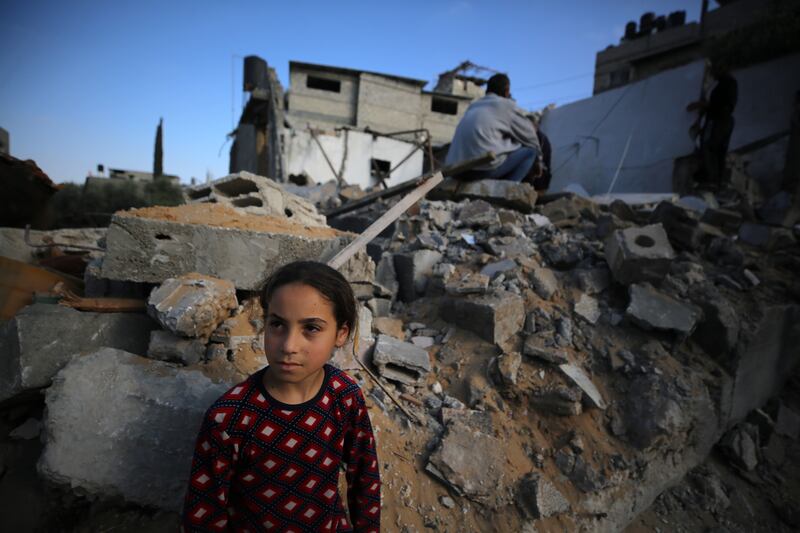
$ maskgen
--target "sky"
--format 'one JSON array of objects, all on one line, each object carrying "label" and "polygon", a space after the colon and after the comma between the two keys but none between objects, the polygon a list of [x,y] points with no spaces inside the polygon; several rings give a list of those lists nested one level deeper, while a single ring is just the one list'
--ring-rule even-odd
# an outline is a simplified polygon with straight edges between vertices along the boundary
[{"label": "sky", "polygon": [[80,182],[100,164],[113,168],[152,171],[155,130],[161,116],[164,120],[164,172],[179,175],[183,182],[226,176],[230,144],[225,136],[235,128],[244,100],[242,85],[243,56],[259,55],[275,68],[284,87],[288,88],[288,62],[293,60],[387,73],[435,82],[437,75],[467,60],[509,74],[513,96],[524,109],[539,109],[550,103],[560,105],[591,96],[595,53],[619,42],[626,22],[648,11],[663,14],[686,9],[688,22],[699,19],[701,0],[573,0],[548,1],[406,0],[400,2],[310,1],[164,1],[0,1],[0,126],[9,132],[11,156],[34,160],[55,182]]}]

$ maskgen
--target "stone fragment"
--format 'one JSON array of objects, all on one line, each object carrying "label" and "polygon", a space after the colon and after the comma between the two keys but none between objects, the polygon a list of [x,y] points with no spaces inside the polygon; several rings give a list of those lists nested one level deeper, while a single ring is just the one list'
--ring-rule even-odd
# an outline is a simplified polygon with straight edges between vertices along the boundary
[{"label": "stone fragment", "polygon": [[559,283],[553,271],[550,269],[542,267],[534,267],[531,272],[531,282],[535,292],[544,300],[550,300],[559,290]]},{"label": "stone fragment", "polygon": [[639,326],[645,329],[672,330],[688,336],[693,332],[701,312],[696,307],[682,303],[656,290],[648,284],[636,284],[629,287],[630,302],[626,310],[626,316]]},{"label": "stone fragment", "polygon": [[176,335],[171,332],[160,330],[153,330],[150,335],[150,343],[147,352],[147,357],[151,359],[183,364],[184,365],[191,365],[199,362],[205,356],[206,350],[205,344],[201,339],[181,337]]},{"label": "stone fragment", "polygon": [[400,299],[406,302],[413,301],[424,293],[434,269],[435,265],[441,261],[443,256],[440,252],[431,250],[417,250],[412,252],[395,254],[394,259],[394,264],[399,284],[399,293]]},{"label": "stone fragment", "polygon": [[143,358],[120,350],[104,348],[91,354],[76,358],[59,373],[46,393],[45,447],[39,462],[39,472],[50,481],[75,487],[95,496],[121,497],[130,502],[176,512],[180,511],[188,479],[195,438],[205,409],[231,385],[214,383],[199,372],[182,370],[168,364]]},{"label": "stone fragment", "polygon": [[582,294],[578,300],[574,305],[574,312],[591,324],[596,324],[601,315],[597,300],[585,294]]},{"label": "stone fragment", "polygon": [[514,235],[510,236],[500,236],[492,237],[484,243],[486,250],[495,256],[507,258],[518,258],[530,256],[531,251],[534,247],[533,243],[530,239],[523,235]]},{"label": "stone fragment", "polygon": [[747,423],[740,423],[725,434],[721,440],[719,445],[723,452],[734,465],[747,471],[752,471],[758,464],[758,457],[757,453],[759,442],[757,427]]},{"label": "stone fragment", "polygon": [[698,290],[691,293],[692,300],[702,311],[702,319],[698,324],[692,337],[706,352],[715,357],[726,356],[734,350],[738,341],[740,329],[740,319],[737,311],[727,298],[723,297],[717,290]]},{"label": "stone fragment", "polygon": [[502,443],[497,439],[473,428],[457,419],[451,421],[447,426],[446,433],[430,457],[426,470],[440,479],[460,494],[478,500],[484,499],[496,493],[502,485],[504,477],[505,456],[502,452]]},{"label": "stone fragment", "polygon": [[504,341],[521,330],[525,319],[525,311],[523,299],[518,295],[505,291],[498,291],[492,294],[457,299],[447,302],[443,317],[463,329],[473,332],[485,340],[496,344]]},{"label": "stone fragment", "polygon": [[547,217],[553,224],[560,225],[565,222],[577,222],[580,218],[580,210],[572,198],[564,197],[541,206],[541,214]]},{"label": "stone fragment", "polygon": [[581,290],[590,295],[594,295],[599,294],[606,290],[611,284],[610,275],[609,271],[604,268],[595,268],[591,269],[577,269],[573,271],[573,275],[577,283]]},{"label": "stone fragment", "polygon": [[394,258],[390,252],[384,252],[381,257],[375,268],[375,283],[379,288],[380,296],[391,299],[395,298],[398,292],[399,286],[396,275]]},{"label": "stone fragment", "polygon": [[559,368],[575,385],[581,389],[594,407],[604,410],[607,406],[601,394],[589,377],[582,369],[574,365],[568,364],[560,364]]},{"label": "stone fragment", "polygon": [[656,207],[650,215],[649,220],[651,224],[657,224],[662,226],[668,236],[670,242],[677,247],[687,249],[695,249],[700,245],[701,232],[698,227],[698,219],[699,215],[696,212],[678,205],[669,201],[662,201]]},{"label": "stone fragment", "polygon": [[76,354],[91,352],[104,346],[122,349],[141,354],[146,354],[150,332],[158,326],[145,314],[121,313],[100,313],[82,312],[60,305],[36,304],[24,308],[0,328],[0,401],[7,399],[25,390],[49,386],[52,377]]},{"label": "stone fragment", "polygon": [[148,313],[166,329],[177,335],[196,338],[208,338],[211,334],[230,314],[238,305],[235,286],[230,281],[218,279],[195,273],[191,273],[165,280],[160,286],[152,291],[148,300]]},{"label": "stone fragment", "polygon": [[603,488],[605,484],[605,480],[603,475],[599,473],[586,462],[582,455],[575,455],[570,449],[563,449],[556,452],[555,459],[556,465],[563,474],[568,477],[573,484],[580,490],[585,493],[591,493]]},{"label": "stone fragment", "polygon": [[373,362],[382,376],[390,380],[412,385],[420,383],[431,370],[430,358],[427,351],[414,345],[383,334],[379,333],[373,354]]},{"label": "stone fragment", "polygon": [[490,263],[486,265],[481,269],[480,274],[486,276],[490,279],[494,278],[497,275],[508,271],[517,268],[517,264],[514,260],[506,259],[501,261]]},{"label": "stone fragment", "polygon": [[517,492],[516,499],[519,506],[528,517],[535,519],[545,518],[569,511],[570,505],[561,492],[549,481],[540,474],[531,472],[521,479]]},{"label": "stone fragment", "polygon": [[662,377],[654,374],[643,374],[635,377],[631,383],[623,403],[621,417],[618,421],[619,428],[614,432],[618,435],[624,435],[632,445],[641,450],[649,448],[665,436],[678,435],[690,422],[683,410],[691,407]]},{"label": "stone fragment", "polygon": [[497,373],[502,385],[509,386],[517,385],[518,374],[521,363],[521,355],[517,352],[508,353],[502,354],[495,359],[495,366]]},{"label": "stone fragment", "polygon": [[786,436],[796,440],[800,434],[800,415],[782,403],[779,405],[777,419],[775,425],[775,432],[780,435]]},{"label": "stone fragment", "polygon": [[307,259],[326,261],[350,242],[354,237],[329,228],[303,226],[287,220],[244,214],[223,206],[209,204],[200,206],[191,204],[173,207],[155,207],[119,212],[113,216],[106,238],[108,248],[100,270],[104,279],[157,283],[191,272],[195,272],[231,281],[239,289],[258,290],[271,273],[280,266],[294,260]]},{"label": "stone fragment", "polygon": [[419,336],[414,336],[409,339],[412,344],[421,348],[426,349],[434,345],[435,341],[433,337],[427,336],[421,336],[417,335]]},{"label": "stone fragment", "polygon": [[560,416],[573,416],[581,414],[582,410],[581,399],[582,394],[580,390],[561,386],[558,386],[548,389],[536,391],[530,398],[530,403],[538,410],[553,414]]},{"label": "stone fragment", "polygon": [[401,340],[405,340],[405,336],[402,319],[401,319],[384,316],[373,318],[373,331],[381,334],[390,336]]},{"label": "stone fragment", "polygon": [[500,221],[496,211],[490,204],[482,200],[477,200],[469,202],[462,206],[459,212],[458,219],[463,224],[468,227],[485,228],[495,227],[499,225]]},{"label": "stone fragment", "polygon": [[462,182],[456,193],[456,199],[480,199],[499,206],[509,207],[524,213],[532,213],[538,196],[534,188],[526,183],[519,183],[506,180],[493,180],[487,179],[467,182]]},{"label": "stone fragment", "polygon": [[442,506],[448,509],[451,509],[455,507],[455,503],[453,499],[448,496],[441,496],[439,500]]},{"label": "stone fragment", "polygon": [[388,317],[391,313],[391,307],[392,303],[391,300],[384,298],[373,298],[366,301],[366,304],[375,317]]},{"label": "stone fragment", "polygon": [[450,277],[445,284],[445,291],[449,294],[455,295],[478,294],[485,294],[488,290],[490,278],[480,273],[468,272],[461,275],[455,275]]},{"label": "stone fragment", "polygon": [[552,364],[561,364],[568,363],[569,359],[565,351],[554,348],[541,346],[539,343],[541,342],[540,338],[534,335],[531,335],[526,338],[523,348],[523,354],[527,356],[536,358]]},{"label": "stone fragment", "polygon": [[586,252],[582,244],[570,239],[560,243],[546,242],[540,246],[541,253],[549,265],[561,270],[565,270],[573,268],[584,259]]},{"label": "stone fragment", "polygon": [[314,226],[326,226],[326,219],[324,215],[319,214],[312,203],[301,197],[286,191],[280,184],[272,179],[245,171],[241,171],[213,181],[190,187],[186,191],[189,202],[210,203],[226,205],[250,214],[285,217],[302,224]]},{"label": "stone fragment", "polygon": [[606,242],[605,251],[606,260],[616,281],[626,285],[636,282],[645,281],[659,282],[669,271],[669,266],[675,255],[674,251],[661,224],[649,225],[651,226],[637,227],[614,231]]}]

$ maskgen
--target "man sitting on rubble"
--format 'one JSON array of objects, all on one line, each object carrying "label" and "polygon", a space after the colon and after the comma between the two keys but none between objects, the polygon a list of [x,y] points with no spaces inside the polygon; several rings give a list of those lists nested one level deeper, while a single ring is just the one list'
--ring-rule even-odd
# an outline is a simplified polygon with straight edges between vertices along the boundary
[{"label": "man sitting on rubble", "polygon": [[542,175],[542,152],[535,127],[524,111],[511,98],[509,77],[504,74],[495,74],[488,81],[485,96],[471,103],[457,127],[446,158],[446,165],[451,165],[483,155],[487,151],[493,152],[498,156],[491,164],[457,175],[457,179],[468,180],[491,179],[501,179],[519,182],[526,180],[530,181]]}]

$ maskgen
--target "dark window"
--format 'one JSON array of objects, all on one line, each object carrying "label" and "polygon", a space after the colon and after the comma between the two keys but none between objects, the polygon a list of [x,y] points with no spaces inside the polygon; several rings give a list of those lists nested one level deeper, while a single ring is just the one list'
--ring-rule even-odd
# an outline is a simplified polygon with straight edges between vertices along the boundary
[{"label": "dark window", "polygon": [[307,76],[306,86],[309,88],[333,92],[341,92],[341,82],[338,80],[313,76]]},{"label": "dark window", "polygon": [[453,115],[458,115],[458,102],[453,100],[443,98],[433,97],[431,103],[431,111],[444,114]]},{"label": "dark window", "polygon": [[387,179],[389,176],[391,168],[391,162],[389,161],[377,159],[370,159],[371,170],[371,174],[374,180],[381,181]]}]

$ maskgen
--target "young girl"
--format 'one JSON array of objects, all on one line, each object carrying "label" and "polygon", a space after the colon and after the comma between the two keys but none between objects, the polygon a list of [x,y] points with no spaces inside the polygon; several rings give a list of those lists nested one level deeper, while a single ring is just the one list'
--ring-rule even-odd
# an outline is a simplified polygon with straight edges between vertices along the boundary
[{"label": "young girl", "polygon": [[[380,482],[375,442],[362,393],[352,377],[328,364],[335,348],[343,346],[355,329],[357,317],[356,306],[351,287],[339,272],[321,263],[306,261],[287,264],[270,277],[261,293],[265,316],[265,351],[269,366],[229,390],[209,408],[198,436],[183,513],[184,531],[255,531],[304,532],[378,531],[380,520]],[[347,494],[350,521],[346,515],[338,490],[339,466],[346,466]]]}]

